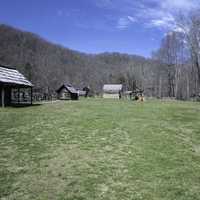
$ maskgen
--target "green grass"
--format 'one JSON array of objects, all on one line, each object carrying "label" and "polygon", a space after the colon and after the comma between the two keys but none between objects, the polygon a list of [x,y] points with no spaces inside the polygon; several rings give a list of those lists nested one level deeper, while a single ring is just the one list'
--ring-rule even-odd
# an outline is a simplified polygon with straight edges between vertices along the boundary
[{"label": "green grass", "polygon": [[76,102],[63,102],[23,108],[10,108],[0,109],[0,200],[7,200],[119,200],[137,200],[141,199],[154,200],[191,200],[200,199],[200,104],[187,102],[169,102],[149,101],[142,103],[128,101],[106,100],[100,99],[94,100],[90,99]]}]

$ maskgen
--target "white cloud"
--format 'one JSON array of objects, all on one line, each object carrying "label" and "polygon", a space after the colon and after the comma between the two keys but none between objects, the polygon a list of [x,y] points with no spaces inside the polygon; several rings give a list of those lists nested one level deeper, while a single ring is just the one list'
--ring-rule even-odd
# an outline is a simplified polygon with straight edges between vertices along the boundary
[{"label": "white cloud", "polygon": [[166,21],[162,19],[163,20],[159,19],[155,19],[151,21],[151,25],[154,26],[167,28],[165,27],[171,27],[171,25],[169,25],[168,21]]},{"label": "white cloud", "polygon": [[117,26],[118,29],[126,29],[129,25],[130,22],[129,21],[127,18],[122,17],[120,18],[119,18]]},{"label": "white cloud", "polygon": [[[196,9],[200,9],[200,0],[122,0],[92,0],[97,6],[105,8],[114,11],[115,15],[115,19],[117,22],[117,28],[122,29],[126,29],[132,24],[138,21],[146,27],[151,28],[155,27],[158,28],[166,30],[164,31],[172,30],[176,29],[176,25],[175,21],[176,17],[180,12],[186,14]],[[124,17],[118,17],[120,16],[126,16]]]},{"label": "white cloud", "polygon": [[137,14],[140,19],[143,20],[144,24],[148,27],[154,27],[163,29],[166,31],[172,30],[181,31],[177,29],[176,23],[176,19],[177,15],[181,13],[188,14],[194,10],[199,9],[200,7],[200,0],[153,0],[149,0],[157,6],[153,7],[148,7],[144,2],[143,6],[144,5],[143,9],[139,10]]},{"label": "white cloud", "polygon": [[132,22],[136,22],[137,21],[136,18],[135,18],[131,16],[127,16],[128,19]]},{"label": "white cloud", "polygon": [[117,28],[122,30],[127,28],[131,25],[137,21],[134,17],[130,16],[125,16],[127,17],[121,17],[118,19]]},{"label": "white cloud", "polygon": [[175,18],[171,15],[167,14],[169,15],[164,16],[160,16],[160,18],[156,18],[151,20],[149,23],[150,26],[157,27],[165,29],[174,29],[176,27]]},{"label": "white cloud", "polygon": [[164,0],[166,1],[162,1],[161,6],[163,9],[172,10],[180,10],[189,11],[193,9],[197,9],[195,8],[199,7],[200,2],[198,1],[200,0]]}]

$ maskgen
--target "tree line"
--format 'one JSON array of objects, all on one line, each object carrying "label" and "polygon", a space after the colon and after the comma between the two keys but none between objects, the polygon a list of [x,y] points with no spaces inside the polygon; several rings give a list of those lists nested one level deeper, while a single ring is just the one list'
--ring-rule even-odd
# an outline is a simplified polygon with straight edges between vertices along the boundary
[{"label": "tree line", "polygon": [[160,98],[164,95],[169,97],[173,97],[177,99],[184,99],[199,98],[200,92],[200,15],[198,11],[186,15],[180,14],[176,20],[176,30],[170,32],[164,37],[162,41],[161,46],[157,51],[153,53],[153,59],[157,60],[164,64],[163,73],[157,73],[159,93]]}]

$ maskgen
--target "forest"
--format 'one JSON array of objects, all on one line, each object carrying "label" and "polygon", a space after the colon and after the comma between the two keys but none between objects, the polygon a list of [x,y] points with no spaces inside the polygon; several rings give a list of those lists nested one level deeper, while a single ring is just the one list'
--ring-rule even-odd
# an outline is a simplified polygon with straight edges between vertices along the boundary
[{"label": "forest", "polygon": [[146,58],[141,56],[124,54],[115,52],[111,53],[92,54],[88,54],[69,49],[58,44],[54,44],[35,34],[17,29],[4,24],[0,24],[0,64],[15,67],[33,82],[35,91],[42,93],[53,94],[58,87],[64,83],[69,83],[80,89],[86,86],[90,86],[93,95],[97,95],[101,93],[103,84],[110,83],[121,83],[125,86],[126,90],[133,90],[137,87],[143,89],[146,96],[158,98],[169,97],[181,100],[198,99],[200,91],[200,24],[200,15],[196,12],[188,16],[180,15],[177,19],[176,29],[167,33],[164,37],[158,50],[154,51],[151,58]]}]

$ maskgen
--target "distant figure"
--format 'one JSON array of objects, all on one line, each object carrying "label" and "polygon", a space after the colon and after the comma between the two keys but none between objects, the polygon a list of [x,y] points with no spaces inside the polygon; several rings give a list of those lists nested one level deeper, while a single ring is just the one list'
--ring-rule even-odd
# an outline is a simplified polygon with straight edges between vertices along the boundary
[{"label": "distant figure", "polygon": [[119,92],[119,99],[123,98],[122,97],[121,92]]},{"label": "distant figure", "polygon": [[132,100],[132,92],[130,92],[129,95],[130,100]]},{"label": "distant figure", "polygon": [[136,102],[137,101],[139,100],[139,96],[137,94],[135,97]]},{"label": "distant figure", "polygon": [[85,88],[84,86],[83,91],[85,91],[85,98],[87,98],[90,91],[90,87],[88,86],[86,87]]}]

